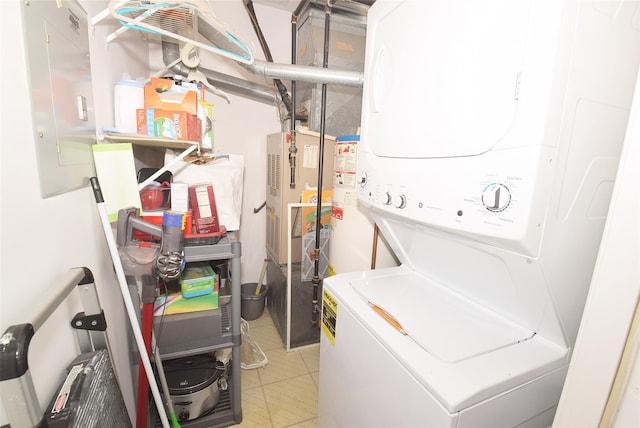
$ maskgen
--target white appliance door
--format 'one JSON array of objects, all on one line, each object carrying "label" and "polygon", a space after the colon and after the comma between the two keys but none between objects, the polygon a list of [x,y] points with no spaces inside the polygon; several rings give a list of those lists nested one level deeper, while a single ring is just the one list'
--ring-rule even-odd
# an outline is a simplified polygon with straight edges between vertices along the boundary
[{"label": "white appliance door", "polygon": [[[530,0],[449,1],[433,0],[409,0],[402,2],[388,2],[370,10],[368,22],[367,37],[374,41],[367,46],[365,90],[363,109],[366,117],[368,110],[367,135],[374,136],[370,142],[373,152],[378,156],[412,158],[447,157],[477,155],[488,151],[507,133],[516,116],[518,87],[523,61],[530,9]],[[415,110],[424,111],[421,120],[415,120]],[[402,31],[402,28],[420,28],[420,31]]]},{"label": "white appliance door", "polygon": [[468,299],[413,272],[386,277],[363,279],[349,284],[363,300],[398,324],[399,328],[423,349],[443,362],[454,363],[478,356],[532,338],[535,332],[518,325],[497,313],[475,303]]}]

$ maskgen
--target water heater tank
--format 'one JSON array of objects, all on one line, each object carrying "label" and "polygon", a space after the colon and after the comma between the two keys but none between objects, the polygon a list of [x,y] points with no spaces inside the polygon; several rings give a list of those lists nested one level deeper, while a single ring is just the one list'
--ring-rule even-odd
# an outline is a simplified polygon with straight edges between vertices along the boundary
[{"label": "water heater tank", "polygon": [[376,267],[385,267],[397,265],[392,252],[381,235],[375,236],[375,224],[365,209],[358,204],[357,193],[358,180],[356,175],[358,144],[360,140],[360,135],[345,135],[337,137],[334,150],[333,191],[331,217],[331,224],[329,244],[329,275],[370,269],[372,265],[374,238],[376,243],[376,257],[374,261]]}]

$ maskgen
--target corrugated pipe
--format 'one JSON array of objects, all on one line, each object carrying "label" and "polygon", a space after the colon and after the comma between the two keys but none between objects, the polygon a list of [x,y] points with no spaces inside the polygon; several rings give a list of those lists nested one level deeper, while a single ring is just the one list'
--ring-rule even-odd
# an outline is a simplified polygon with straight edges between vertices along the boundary
[{"label": "corrugated pipe", "polygon": [[[279,100],[274,92],[272,87],[262,85],[243,79],[221,73],[200,67],[197,69],[204,74],[210,84],[220,89],[230,93],[257,101],[272,105],[277,105]],[[171,64],[180,58],[180,50],[178,44],[163,40],[162,44],[163,60],[165,64]],[[187,77],[191,69],[179,61],[174,65],[170,69],[173,73]]]}]

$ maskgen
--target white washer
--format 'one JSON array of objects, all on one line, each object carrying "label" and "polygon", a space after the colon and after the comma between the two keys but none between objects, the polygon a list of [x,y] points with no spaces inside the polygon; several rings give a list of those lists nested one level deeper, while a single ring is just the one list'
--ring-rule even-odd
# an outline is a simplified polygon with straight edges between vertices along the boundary
[{"label": "white washer", "polygon": [[[537,417],[549,421],[553,413],[544,414],[556,405],[566,370],[567,350],[478,305],[465,300],[403,266],[357,274],[344,274],[341,281],[324,281],[325,299],[335,298],[337,306],[335,340],[331,344],[327,334],[321,335],[320,398],[319,426],[370,427],[479,427],[514,426],[526,419]],[[397,319],[408,335],[401,334],[372,309],[368,301],[383,301],[387,312],[408,316]],[[330,310],[325,303],[325,319],[331,319]]]},{"label": "white washer", "polygon": [[472,0],[379,0],[369,9],[361,138],[358,157],[359,201],[366,206],[403,266],[372,271],[342,274],[324,280],[318,422],[321,427],[423,426],[454,427],[549,426],[552,422],[581,317],[614,182],[640,56],[639,2],[496,0],[479,2]]}]

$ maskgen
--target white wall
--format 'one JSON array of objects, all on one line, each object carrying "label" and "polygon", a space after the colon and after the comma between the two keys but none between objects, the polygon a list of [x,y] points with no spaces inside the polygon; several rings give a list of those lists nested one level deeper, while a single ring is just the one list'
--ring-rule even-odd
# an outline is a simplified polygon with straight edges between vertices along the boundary
[{"label": "white wall", "polygon": [[[594,427],[599,425],[614,381],[629,329],[640,295],[640,192],[638,188],[640,181],[640,77],[639,73],[620,165],[599,253],[587,301],[570,366],[553,427]],[[630,381],[621,398],[619,411],[620,419],[614,421],[614,427],[637,427],[640,422],[640,382],[640,355],[638,345],[640,339],[637,331],[634,340],[635,352],[630,365]]]},{"label": "white wall", "polygon": [[[85,266],[92,270],[108,323],[108,330],[117,372],[122,375],[121,383],[126,401],[134,404],[132,383],[129,375],[131,363],[129,356],[126,332],[128,328],[100,223],[93,194],[88,186],[62,195],[43,199],[40,195],[29,93],[22,23],[20,19],[19,0],[2,1],[1,28],[1,94],[0,99],[2,115],[0,122],[1,171],[0,288],[0,330],[4,331],[10,325],[32,321],[39,307],[47,302],[51,294],[50,286],[55,278],[72,267]],[[73,295],[35,337],[30,348],[29,363],[41,406],[45,407],[64,374],[64,368],[78,352],[75,337],[67,326],[72,316],[81,309]],[[97,101],[95,115],[105,115],[106,107]],[[4,409],[0,409],[0,423],[8,423]],[[106,74],[107,70],[93,67],[99,76]],[[101,101],[101,94],[96,94],[96,100]]]},{"label": "white wall", "polygon": [[[47,300],[51,280],[71,267],[86,266],[93,271],[102,305],[105,311],[114,359],[130,414],[135,415],[135,396],[131,374],[131,361],[128,342],[129,326],[90,187],[46,199],[40,197],[33,130],[26,71],[22,24],[19,18],[19,0],[2,0],[1,28],[0,138],[1,161],[0,298],[0,330],[4,331],[8,326],[30,321],[39,306]],[[244,193],[240,237],[242,244],[242,276],[245,281],[256,281],[265,253],[264,210],[255,215],[252,210],[264,201],[265,183],[266,134],[281,130],[275,107],[231,96],[232,104],[228,105],[220,99],[214,99],[215,141],[218,153],[237,153],[245,156]],[[115,22],[107,20],[93,28],[91,53],[96,123],[98,127],[113,126],[113,85],[126,71],[134,77],[145,73],[150,59],[153,64],[158,58],[150,55],[139,37],[127,36],[109,45],[104,42],[104,35],[113,30]],[[41,406],[45,407],[64,374],[64,368],[78,352],[75,337],[67,326],[72,316],[81,309],[77,300],[71,297],[36,336],[31,346],[29,362]],[[290,62],[290,12],[255,5],[276,62]],[[232,29],[252,40],[258,57],[264,58],[241,1],[214,0],[215,14]],[[241,72],[218,58],[205,58],[204,66],[230,74]],[[90,16],[105,9],[107,0],[83,0],[82,4]],[[0,425],[8,423],[4,409],[0,407]]]}]

